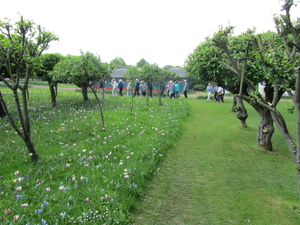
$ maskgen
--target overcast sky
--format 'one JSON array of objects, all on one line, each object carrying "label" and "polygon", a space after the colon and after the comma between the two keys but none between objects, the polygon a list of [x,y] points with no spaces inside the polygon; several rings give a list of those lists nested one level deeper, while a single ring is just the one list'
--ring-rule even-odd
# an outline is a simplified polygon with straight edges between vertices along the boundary
[{"label": "overcast sky", "polygon": [[236,26],[235,35],[245,31],[249,28],[256,27],[258,33],[274,29],[273,14],[280,13],[280,4],[278,0],[79,0],[1,0],[0,11],[0,21],[6,17],[15,21],[19,18],[19,14],[43,26],[47,30],[53,32],[59,36],[60,42],[51,42],[51,48],[46,52],[76,55],[80,55],[80,49],[100,55],[103,62],[109,62],[116,57],[122,57],[127,64],[134,65],[142,58],[151,64],[156,63],[161,67],[166,65],[183,66],[187,57],[206,37],[211,35],[218,30],[219,24],[224,26],[231,25]]}]

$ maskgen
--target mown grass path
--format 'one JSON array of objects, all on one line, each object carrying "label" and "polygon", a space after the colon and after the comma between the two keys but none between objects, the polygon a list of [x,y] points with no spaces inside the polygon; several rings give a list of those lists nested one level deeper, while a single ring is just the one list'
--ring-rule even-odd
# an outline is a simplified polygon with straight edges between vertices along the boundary
[{"label": "mown grass path", "polygon": [[[292,208],[299,207],[299,200],[296,177],[293,173],[293,163],[287,150],[270,153],[263,152],[255,146],[256,127],[258,122],[258,118],[248,118],[247,122],[250,128],[246,130],[240,127],[231,109],[231,100],[227,100],[224,105],[213,102],[206,102],[193,97],[188,99],[191,108],[190,115],[185,124],[181,135],[178,139],[175,147],[170,150],[158,173],[154,177],[146,194],[135,214],[135,225],[156,224],[188,225],[199,224],[213,225],[218,224],[300,224],[300,217],[298,211]],[[273,145],[277,147],[284,146],[279,133],[278,140],[274,137]]]}]

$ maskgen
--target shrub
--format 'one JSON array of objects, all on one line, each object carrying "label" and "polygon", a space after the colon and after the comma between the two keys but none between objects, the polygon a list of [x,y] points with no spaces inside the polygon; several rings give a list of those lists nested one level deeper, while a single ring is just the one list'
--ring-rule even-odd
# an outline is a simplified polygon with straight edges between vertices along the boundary
[{"label": "shrub", "polygon": [[205,91],[205,86],[201,84],[197,84],[193,86],[193,89],[197,91]]},{"label": "shrub", "polygon": [[[199,99],[207,99],[207,94],[198,94],[196,98]],[[212,93],[210,96],[210,99],[213,99],[214,97]]]}]

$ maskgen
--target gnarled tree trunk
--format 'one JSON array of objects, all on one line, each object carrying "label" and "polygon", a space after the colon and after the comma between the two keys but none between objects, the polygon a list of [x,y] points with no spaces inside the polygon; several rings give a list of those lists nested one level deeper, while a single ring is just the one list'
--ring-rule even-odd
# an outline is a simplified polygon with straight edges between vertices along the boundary
[{"label": "gnarled tree trunk", "polygon": [[260,116],[260,120],[257,131],[257,140],[258,146],[265,150],[269,151],[273,151],[273,149],[271,139],[274,132],[273,119],[270,111],[265,108],[261,107],[260,106],[257,110]]},{"label": "gnarled tree trunk", "polygon": [[236,114],[237,118],[240,120],[242,127],[247,128],[246,120],[248,117],[247,111],[243,103],[243,102],[242,98],[235,96],[234,95],[233,102],[233,106],[232,108]]}]

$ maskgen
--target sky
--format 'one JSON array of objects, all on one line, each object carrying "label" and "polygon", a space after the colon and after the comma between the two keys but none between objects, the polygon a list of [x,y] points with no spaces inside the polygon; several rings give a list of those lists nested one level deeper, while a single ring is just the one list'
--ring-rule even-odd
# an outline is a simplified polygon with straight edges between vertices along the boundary
[{"label": "sky", "polygon": [[[270,30],[275,31],[273,15],[280,13],[281,5],[278,0],[79,0],[10,0],[1,2],[0,13],[0,20],[8,18],[15,22],[22,16],[31,20],[59,36],[59,41],[51,42],[49,48],[45,53],[60,53],[64,55],[80,55],[80,50],[89,51],[100,56],[103,62],[109,62],[116,57],[122,57],[127,65],[135,65],[142,57],[151,64],[155,63],[162,67],[166,65],[183,66],[186,59],[200,43],[217,31],[220,25],[224,27],[230,25],[235,26],[235,35],[255,27],[258,33]],[[299,16],[299,8],[291,12]]]}]

